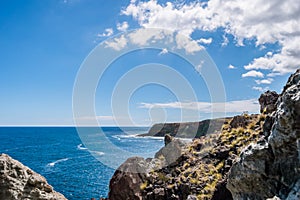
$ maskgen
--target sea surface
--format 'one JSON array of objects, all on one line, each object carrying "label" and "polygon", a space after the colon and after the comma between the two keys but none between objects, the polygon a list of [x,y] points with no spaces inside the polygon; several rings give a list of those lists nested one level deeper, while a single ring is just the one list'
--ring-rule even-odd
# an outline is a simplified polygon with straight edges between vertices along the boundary
[{"label": "sea surface", "polygon": [[160,149],[163,145],[163,138],[146,138],[136,137],[136,134],[144,133],[148,131],[148,127],[128,127],[124,128],[112,127],[96,128],[98,127],[84,127],[77,129],[74,127],[0,127],[0,153],[5,153],[18,160],[46,178],[49,184],[53,186],[55,190],[63,194],[70,200],[89,200],[93,198],[107,197],[109,181],[114,172],[116,167],[123,162],[130,156],[137,155],[145,157],[153,157],[156,151]]}]

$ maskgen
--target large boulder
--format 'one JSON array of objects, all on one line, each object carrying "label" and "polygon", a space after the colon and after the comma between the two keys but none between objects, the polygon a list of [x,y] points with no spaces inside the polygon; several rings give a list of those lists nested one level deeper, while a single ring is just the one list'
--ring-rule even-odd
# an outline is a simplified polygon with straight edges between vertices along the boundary
[{"label": "large boulder", "polygon": [[172,165],[176,164],[176,162],[180,157],[182,154],[182,148],[184,145],[185,144],[178,139],[175,139],[171,136],[168,133],[165,137],[165,146],[158,151],[155,155],[155,158],[160,159],[162,156],[165,160],[165,164],[168,165]]},{"label": "large boulder", "polygon": [[279,96],[275,91],[269,91],[269,90],[259,96],[259,100],[258,98],[261,107],[260,110],[261,113],[265,112],[265,114],[272,113],[276,108],[276,103]]},{"label": "large boulder", "polygon": [[110,200],[143,200],[141,190],[142,185],[145,184],[148,165],[146,160],[144,158],[138,157],[133,157],[126,160],[115,172],[111,180],[110,179],[110,183],[109,187],[110,187],[109,195],[108,195]]},{"label": "large boulder", "polygon": [[53,190],[53,187],[47,183],[46,179],[42,176],[33,171],[18,161],[13,159],[9,156],[5,154],[1,154],[0,157],[0,199],[7,200],[19,200],[23,199],[38,200],[66,200],[66,198],[61,194]]},{"label": "large boulder", "polygon": [[300,68],[295,74],[291,75],[283,91],[278,98],[274,112],[270,116],[271,118],[264,123],[266,123],[264,132],[270,131],[270,133],[265,133],[266,140],[256,144],[252,144],[241,153],[240,158],[232,167],[228,179],[227,187],[231,192],[234,199],[266,199],[276,196],[282,199],[299,199],[300,161]]}]

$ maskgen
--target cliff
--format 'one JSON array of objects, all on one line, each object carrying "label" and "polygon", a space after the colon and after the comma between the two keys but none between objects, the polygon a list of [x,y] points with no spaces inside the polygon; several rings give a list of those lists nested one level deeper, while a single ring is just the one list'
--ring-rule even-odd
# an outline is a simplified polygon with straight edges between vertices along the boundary
[{"label": "cliff", "polygon": [[46,179],[42,176],[33,171],[18,161],[13,159],[5,154],[1,154],[0,157],[0,199],[3,200],[63,200],[67,199],[61,194],[53,190],[53,187],[47,183]]},{"label": "cliff", "polygon": [[155,158],[148,159],[138,158],[131,158],[121,165],[114,175],[110,182],[109,199],[114,200],[136,199],[141,200],[150,200],[209,199],[218,200],[245,199],[264,200],[270,198],[292,200],[300,199],[300,175],[299,171],[300,133],[300,68],[295,74],[291,75],[281,95],[268,91],[259,98],[262,113],[257,115],[242,115],[225,119],[221,131],[194,139],[192,143],[184,144],[169,135],[165,135],[165,146],[156,154]]},{"label": "cliff", "polygon": [[167,134],[168,134],[175,137],[186,138],[198,138],[207,134],[215,133],[220,131],[223,124],[226,119],[227,118],[220,118],[218,119],[209,119],[198,122],[175,123],[162,123],[153,125],[150,129],[148,133],[139,135],[140,136],[148,136],[163,137]]}]

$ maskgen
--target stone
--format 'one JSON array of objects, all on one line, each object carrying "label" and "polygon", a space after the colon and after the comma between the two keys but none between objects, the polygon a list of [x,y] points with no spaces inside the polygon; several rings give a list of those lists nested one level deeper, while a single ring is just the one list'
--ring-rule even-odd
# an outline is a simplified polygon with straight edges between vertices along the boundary
[{"label": "stone", "polygon": [[140,188],[140,187],[146,180],[146,174],[148,169],[148,165],[144,158],[138,157],[133,157],[126,160],[115,172],[110,182],[109,186],[110,190],[108,196],[109,199],[114,200],[139,200],[143,199],[142,196],[142,192]]},{"label": "stone", "polygon": [[165,146],[166,146],[173,141],[174,138],[170,135],[168,134],[166,134],[164,138],[164,140]]},{"label": "stone", "polygon": [[162,148],[155,154],[155,158],[159,158],[162,156],[164,157],[166,162],[165,165],[167,166],[171,165],[175,165],[177,160],[179,159],[182,154],[182,146],[184,146],[184,145],[180,140],[176,139],[173,140],[173,141],[169,143],[164,147]]},{"label": "stone", "polygon": [[233,128],[243,127],[244,128],[248,125],[248,121],[246,117],[243,115],[237,115],[239,116],[234,116],[230,123],[230,127]]},{"label": "stone", "polygon": [[[240,157],[230,170],[227,186],[231,193],[234,199],[267,199],[276,196],[282,199],[299,199],[300,159],[300,69],[298,69],[289,79],[283,91],[279,96],[276,102],[276,108],[271,110],[275,111],[270,114],[271,118],[265,121],[264,128],[264,134],[267,140],[258,142],[249,146],[241,153]],[[271,105],[268,103],[263,103],[264,106]],[[275,103],[275,96],[272,102]]]},{"label": "stone", "polygon": [[53,187],[50,185],[48,183],[44,177],[38,174],[18,161],[5,154],[1,154],[0,157],[0,199],[7,200],[17,200],[21,199],[40,200],[66,200],[66,198],[61,194],[53,190]]},{"label": "stone", "polygon": [[269,91],[269,90],[259,96],[259,100],[258,98],[261,107],[260,108],[260,112],[263,113],[265,112],[265,114],[272,113],[276,108],[276,103],[279,96],[275,91]]}]

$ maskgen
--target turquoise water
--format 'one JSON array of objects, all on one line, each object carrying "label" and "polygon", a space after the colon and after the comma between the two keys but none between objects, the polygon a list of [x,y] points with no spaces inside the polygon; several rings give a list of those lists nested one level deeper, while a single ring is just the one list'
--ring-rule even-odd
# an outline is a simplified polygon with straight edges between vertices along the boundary
[{"label": "turquoise water", "polygon": [[147,132],[148,128],[142,128],[138,127],[126,128],[108,127],[102,128],[103,133],[97,128],[80,128],[80,138],[76,128],[70,127],[0,127],[0,153],[5,153],[20,161],[25,165],[44,176],[57,192],[58,191],[65,195],[70,200],[80,199],[85,200],[90,200],[92,197],[97,198],[106,196],[108,192],[108,187],[109,181],[114,172],[114,167],[126,160],[127,157],[134,155],[140,155],[146,157],[152,157],[156,151],[163,146],[163,140],[156,138],[138,138],[133,135]]}]

